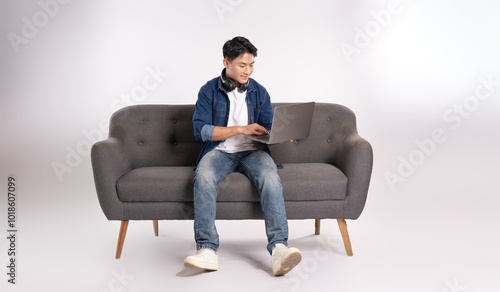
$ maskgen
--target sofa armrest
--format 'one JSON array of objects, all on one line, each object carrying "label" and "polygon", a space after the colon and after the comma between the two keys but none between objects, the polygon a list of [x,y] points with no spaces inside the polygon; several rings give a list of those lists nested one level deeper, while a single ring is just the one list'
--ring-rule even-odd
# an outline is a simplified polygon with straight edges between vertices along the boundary
[{"label": "sofa armrest", "polygon": [[131,170],[131,166],[130,161],[121,143],[116,138],[109,138],[105,140],[97,142],[92,146],[91,153],[91,160],[96,190],[101,208],[108,220],[124,220],[123,208],[123,204],[119,199],[117,194],[116,185],[117,180],[126,173]]},{"label": "sofa armrest", "polygon": [[346,198],[344,204],[344,218],[338,219],[357,219],[360,215],[366,202],[373,164],[373,152],[370,143],[358,135],[358,133],[354,132],[344,137],[340,144],[336,154],[336,160],[335,165],[348,177],[348,182]]}]

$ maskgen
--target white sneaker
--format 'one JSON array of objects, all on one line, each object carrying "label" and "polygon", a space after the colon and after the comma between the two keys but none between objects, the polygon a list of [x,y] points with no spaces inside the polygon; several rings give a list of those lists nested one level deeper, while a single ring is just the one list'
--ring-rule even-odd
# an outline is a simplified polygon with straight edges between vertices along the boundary
[{"label": "white sneaker", "polygon": [[293,269],[301,260],[301,255],[300,251],[296,248],[289,248],[283,244],[277,244],[273,247],[272,254],[272,258],[271,263],[273,267],[273,275],[278,276],[284,275]]},{"label": "white sneaker", "polygon": [[217,253],[213,250],[209,248],[204,248],[198,250],[195,255],[189,256],[185,258],[184,263],[185,266],[190,267],[203,269],[216,271],[218,268],[218,257]]}]

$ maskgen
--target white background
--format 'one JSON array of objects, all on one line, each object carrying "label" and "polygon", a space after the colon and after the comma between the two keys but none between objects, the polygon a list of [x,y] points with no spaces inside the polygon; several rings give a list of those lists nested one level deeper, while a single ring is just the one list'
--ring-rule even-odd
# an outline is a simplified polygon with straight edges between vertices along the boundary
[{"label": "white background", "polygon": [[[499,192],[497,188],[500,141],[498,130],[500,123],[500,6],[497,1],[252,1],[248,0],[144,1],[3,1],[0,5],[0,91],[1,143],[0,264],[7,266],[7,176],[17,177],[18,213],[18,285],[7,284],[6,268],[0,269],[1,291],[113,291],[171,291],[201,289],[208,291],[314,291],[327,289],[335,291],[497,291],[500,285]],[[116,109],[133,104],[194,104],[201,85],[221,72],[223,42],[237,35],[244,35],[259,49],[253,77],[267,88],[274,102],[305,101],[340,103],[352,109],[358,117],[358,132],[374,147],[374,166],[366,209],[358,220],[348,222],[355,257],[346,257],[336,221],[323,221],[322,236],[313,236],[313,220],[290,221],[290,243],[303,251],[303,263],[284,278],[271,278],[263,228],[261,221],[218,221],[221,237],[220,272],[199,274],[183,268],[182,259],[194,251],[192,222],[160,222],[160,238],[154,238],[150,222],[131,222],[121,260],[113,260],[119,223],[107,221],[100,209],[94,189],[88,145],[108,135],[104,124]],[[154,89],[140,91],[145,77]],[[115,274],[125,273],[129,277],[119,282]],[[342,47],[351,47],[352,53],[344,53]],[[490,80],[489,89],[479,80]],[[151,70],[161,71],[153,80]],[[388,175],[401,180],[389,182]],[[478,92],[489,97],[478,99]]]}]

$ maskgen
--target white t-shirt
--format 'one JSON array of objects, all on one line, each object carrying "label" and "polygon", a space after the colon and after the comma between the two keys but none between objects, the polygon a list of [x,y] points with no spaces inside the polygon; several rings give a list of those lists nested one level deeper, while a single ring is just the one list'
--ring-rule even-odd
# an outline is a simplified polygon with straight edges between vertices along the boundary
[{"label": "white t-shirt", "polygon": [[[249,121],[248,111],[248,107],[246,101],[246,95],[247,91],[240,92],[236,89],[228,93],[228,96],[230,104],[228,122],[227,126],[243,126],[248,125]],[[256,148],[252,141],[246,138],[242,134],[238,134],[222,141],[215,149],[217,149],[229,153],[234,153],[244,151],[252,150],[256,150]]]}]

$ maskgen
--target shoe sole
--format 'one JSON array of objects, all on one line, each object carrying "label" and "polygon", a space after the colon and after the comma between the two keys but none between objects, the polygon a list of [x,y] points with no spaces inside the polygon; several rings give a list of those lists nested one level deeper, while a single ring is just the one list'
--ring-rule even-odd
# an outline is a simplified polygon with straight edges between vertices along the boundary
[{"label": "shoe sole", "polygon": [[210,263],[198,261],[192,259],[186,258],[184,261],[184,265],[187,267],[202,269],[213,271],[217,271],[218,269],[218,263]]},{"label": "shoe sole", "polygon": [[276,276],[280,276],[284,275],[292,270],[301,260],[301,254],[299,250],[295,248],[290,248],[286,254],[283,257],[280,262],[273,269],[273,274]]}]

